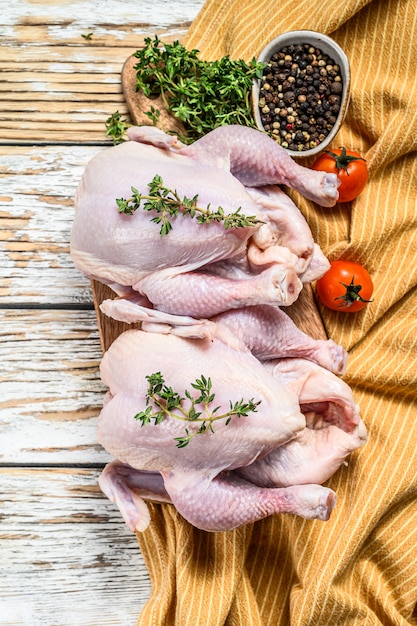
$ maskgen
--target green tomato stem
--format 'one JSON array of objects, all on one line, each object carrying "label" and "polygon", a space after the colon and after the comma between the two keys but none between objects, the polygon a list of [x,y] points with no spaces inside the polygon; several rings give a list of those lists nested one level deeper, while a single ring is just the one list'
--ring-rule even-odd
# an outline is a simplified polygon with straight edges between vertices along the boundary
[{"label": "green tomato stem", "polygon": [[327,154],[331,156],[335,159],[335,164],[338,171],[343,170],[347,171],[346,172],[349,176],[348,168],[349,164],[354,161],[360,160],[365,161],[365,159],[361,157],[356,157],[351,155],[347,155],[345,147],[341,147],[342,153],[339,155],[330,151],[326,151],[326,155]]},{"label": "green tomato stem", "polygon": [[367,303],[372,302],[372,300],[367,300],[363,298],[359,295],[360,290],[362,289],[362,285],[354,285],[354,277],[353,275],[350,285],[340,282],[338,283],[346,288],[346,293],[342,295],[335,298],[335,300],[343,300],[339,307],[345,307],[349,308],[353,303],[357,301]]}]

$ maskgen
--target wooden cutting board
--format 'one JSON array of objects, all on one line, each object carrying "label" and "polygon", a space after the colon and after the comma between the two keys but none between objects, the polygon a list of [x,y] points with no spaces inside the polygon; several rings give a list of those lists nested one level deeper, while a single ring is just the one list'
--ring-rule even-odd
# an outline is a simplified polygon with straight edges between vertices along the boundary
[{"label": "wooden cutting board", "polygon": [[[168,113],[161,98],[149,99],[135,89],[136,81],[136,73],[133,68],[138,60],[132,56],[126,60],[122,70],[122,88],[130,114],[132,122],[137,125],[152,125],[151,121],[144,113],[153,106],[161,111],[158,125],[162,128],[168,128],[177,132],[184,134],[185,130],[181,122]],[[302,331],[317,339],[326,339],[327,337],[315,300],[313,292],[310,285],[305,285],[297,301],[291,306],[284,309]],[[101,343],[104,352],[119,335],[129,328],[139,328],[140,324],[128,324],[116,321],[104,315],[98,307],[104,299],[116,297],[114,293],[105,285],[93,280],[91,284]]]}]

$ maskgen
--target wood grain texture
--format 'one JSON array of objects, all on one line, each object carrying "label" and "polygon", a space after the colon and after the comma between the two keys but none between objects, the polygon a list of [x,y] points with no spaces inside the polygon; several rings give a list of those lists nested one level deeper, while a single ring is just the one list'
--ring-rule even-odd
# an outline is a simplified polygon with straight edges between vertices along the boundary
[{"label": "wood grain texture", "polygon": [[4,358],[0,359],[0,429],[1,435],[0,464],[16,465],[23,464],[41,464],[46,465],[80,463],[87,465],[107,462],[110,457],[97,442],[96,423],[106,390],[100,379],[99,368],[101,350],[94,310],[27,310],[0,310],[0,351]]},{"label": "wood grain texture", "polygon": [[28,303],[47,306],[63,306],[91,302],[89,283],[73,265],[69,252],[70,235],[74,209],[73,202],[75,191],[87,162],[103,148],[95,146],[0,146],[0,293],[1,305],[21,306]]},{"label": "wood grain texture", "polygon": [[[109,143],[105,136],[104,120],[116,110],[124,114],[126,110],[121,88],[120,75],[125,59],[142,45],[145,37],[157,35],[163,40],[172,41],[183,36],[202,4],[201,0],[190,0],[169,2],[145,0],[138,5],[124,0],[108,0],[104,3],[95,5],[85,0],[75,2],[48,0],[6,2],[1,0],[2,22],[0,29],[2,51],[0,62],[0,137],[2,142],[13,143],[54,142],[84,142]],[[46,110],[36,104],[46,102],[50,105]],[[84,37],[91,34],[90,40]]]},{"label": "wood grain texture", "polygon": [[165,131],[169,131],[181,134],[186,133],[183,123],[172,115],[167,110],[161,97],[157,97],[152,99],[148,98],[140,91],[136,91],[136,72],[134,67],[138,60],[134,56],[130,56],[126,60],[123,66],[121,75],[122,83],[122,89],[132,122],[137,125],[144,125],[148,126],[153,124],[145,113],[153,107],[159,110],[160,116],[156,125],[159,128]]},{"label": "wood grain texture", "polygon": [[97,318],[97,325],[99,333],[101,346],[103,353],[107,350],[116,338],[123,332],[127,330],[141,327],[140,323],[135,324],[135,323],[130,324],[109,318],[100,309],[100,305],[103,301],[103,300],[115,298],[115,293],[106,285],[92,279],[91,284],[95,310]]},{"label": "wood grain texture", "polygon": [[134,625],[138,615],[150,592],[150,584],[135,536],[128,531],[116,508],[101,492],[97,483],[100,469],[22,469],[0,469],[0,500],[2,504],[2,515],[0,519],[0,623],[4,626],[61,626]]}]

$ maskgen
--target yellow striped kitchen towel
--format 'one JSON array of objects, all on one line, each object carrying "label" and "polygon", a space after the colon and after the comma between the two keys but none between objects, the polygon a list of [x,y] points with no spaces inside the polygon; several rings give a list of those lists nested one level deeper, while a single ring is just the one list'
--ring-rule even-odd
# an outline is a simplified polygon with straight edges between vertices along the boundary
[{"label": "yellow striped kitchen towel", "polygon": [[374,301],[364,312],[347,315],[320,309],[328,334],[351,352],[345,380],[351,385],[369,431],[369,441],[326,484],[338,493],[338,504],[328,522],[306,521],[294,516],[278,515],[230,532],[209,534],[195,529],[181,519],[172,506],[151,505],[152,524],[137,537],[152,580],[152,595],[139,617],[138,626],[394,626],[417,624],[417,364],[417,156],[417,0],[211,0],[207,0],[183,41],[188,48],[198,48],[201,57],[211,61],[225,55],[250,60],[276,35],[292,29],[312,29],[331,35],[348,54],[352,75],[352,92],[347,118],[332,147],[345,146],[364,154],[371,172],[367,188],[355,202],[324,210],[296,196],[296,200],[311,226],[314,236],[330,259],[342,258],[358,261],[368,268],[375,284]]}]

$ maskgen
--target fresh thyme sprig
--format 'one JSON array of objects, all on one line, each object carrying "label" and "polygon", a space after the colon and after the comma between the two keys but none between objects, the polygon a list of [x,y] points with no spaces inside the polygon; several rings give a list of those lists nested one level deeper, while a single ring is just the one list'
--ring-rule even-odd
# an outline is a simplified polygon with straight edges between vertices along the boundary
[{"label": "fresh thyme sprig", "polygon": [[[148,97],[160,96],[168,112],[183,121],[187,136],[180,139],[186,143],[190,143],[216,127],[227,124],[238,124],[256,127],[251,107],[250,98],[253,78],[261,78],[265,65],[258,62],[253,58],[249,64],[240,59],[232,61],[228,55],[218,60],[210,62],[199,59],[197,50],[188,50],[178,42],[162,44],[156,35],[154,39],[146,38],[144,47],[136,51],[134,55],[138,60],[134,68],[136,72],[136,90],[141,91]],[[152,111],[149,116],[154,119]]]},{"label": "fresh thyme sprig", "polygon": [[144,115],[148,117],[152,122],[154,127],[155,126],[156,126],[160,118],[160,110],[155,108],[154,106],[151,106],[149,111],[144,112]]},{"label": "fresh thyme sprig", "polygon": [[105,123],[106,129],[106,137],[112,137],[113,144],[117,144],[125,141],[125,134],[130,125],[127,120],[122,118],[120,113],[117,111],[108,117]]},{"label": "fresh thyme sprig", "polygon": [[170,219],[179,215],[188,216],[196,219],[199,224],[209,224],[213,222],[223,222],[225,229],[257,226],[260,221],[254,216],[246,216],[240,213],[241,207],[232,213],[226,215],[220,206],[214,211],[210,209],[210,203],[205,209],[197,206],[198,194],[191,198],[186,197],[180,198],[176,190],[172,190],[164,186],[161,176],[156,175],[148,185],[149,194],[141,194],[135,187],[131,187],[132,195],[129,199],[119,198],[116,202],[119,212],[130,216],[141,207],[144,211],[154,211],[158,214],[150,220],[161,225],[160,232],[162,236],[166,235],[173,229]]},{"label": "fresh thyme sprig", "polygon": [[[188,445],[192,438],[208,431],[214,433],[213,422],[224,419],[227,426],[230,422],[233,416],[242,417],[247,417],[250,412],[256,412],[261,401],[255,402],[253,398],[246,402],[242,399],[234,403],[229,400],[229,411],[217,415],[220,405],[211,410],[209,406],[214,400],[216,395],[212,392],[212,380],[203,376],[191,383],[191,387],[199,392],[198,398],[193,398],[190,391],[184,390],[184,397],[167,385],[160,371],[146,376],[149,384],[146,399],[147,408],[134,416],[136,420],[140,421],[142,426],[149,424],[153,421],[154,425],[161,423],[165,417],[171,417],[181,421],[201,423],[200,428],[192,433],[185,427],[185,436],[174,438],[177,447],[182,448]],[[183,403],[188,400],[189,407],[185,408]],[[201,410],[196,410],[198,404]]]}]

